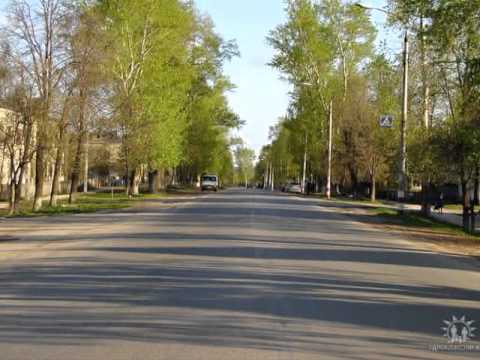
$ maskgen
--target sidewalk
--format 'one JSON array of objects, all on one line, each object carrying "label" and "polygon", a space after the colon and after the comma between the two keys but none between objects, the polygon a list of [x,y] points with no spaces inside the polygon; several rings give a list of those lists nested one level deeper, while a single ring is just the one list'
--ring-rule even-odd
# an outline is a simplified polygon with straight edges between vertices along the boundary
[{"label": "sidewalk", "polygon": [[[432,218],[439,221],[445,222],[462,227],[463,225],[462,219],[462,215],[457,212],[450,211],[448,212],[443,211],[445,212],[443,214],[436,212],[431,211],[431,218]],[[480,224],[477,222],[480,221],[480,220],[477,215],[477,218],[475,230],[476,232],[480,232]]]}]

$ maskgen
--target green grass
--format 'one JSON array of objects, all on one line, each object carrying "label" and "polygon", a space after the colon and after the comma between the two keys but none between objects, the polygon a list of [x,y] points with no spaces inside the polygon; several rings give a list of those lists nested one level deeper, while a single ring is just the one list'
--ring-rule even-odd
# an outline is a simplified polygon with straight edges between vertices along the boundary
[{"label": "green grass", "polygon": [[374,213],[375,215],[380,216],[387,217],[391,217],[396,218],[399,214],[398,210],[393,209],[389,208],[377,207],[379,208],[372,208],[370,211]]},{"label": "green grass", "polygon": [[338,197],[332,197],[332,200],[341,204],[347,205],[362,206],[371,206],[380,207],[383,205],[388,205],[388,203],[389,202],[378,199],[372,202],[370,198],[358,198]]},{"label": "green grass", "polygon": [[172,186],[167,188],[167,193],[171,194],[186,195],[198,194],[199,193],[199,189],[193,186],[187,186],[183,185],[181,186]]},{"label": "green grass", "polygon": [[410,228],[419,228],[426,229],[441,233],[447,233],[451,235],[462,236],[466,236],[479,239],[480,237],[479,233],[474,235],[465,233],[461,227],[456,225],[443,222],[430,218],[424,216],[417,212],[406,212],[402,214],[399,210],[382,207],[378,207],[370,210],[374,215],[382,217],[388,222],[393,224],[400,225]]},{"label": "green grass", "polygon": [[[25,217],[72,214],[85,213],[90,213],[107,210],[117,210],[131,207],[136,202],[148,199],[161,199],[167,197],[168,195],[164,193],[154,194],[143,194],[133,197],[129,197],[123,193],[117,193],[113,195],[110,193],[94,193],[90,194],[80,194],[74,204],[70,204],[65,200],[59,201],[58,206],[53,207],[45,206],[40,210],[36,212],[32,211],[32,202],[21,202],[20,211],[15,216]],[[8,216],[7,210],[0,210],[0,216]]]},{"label": "green grass", "polygon": [[446,204],[445,203],[444,208],[450,210],[455,210],[461,212],[463,211],[463,205],[461,204]]}]

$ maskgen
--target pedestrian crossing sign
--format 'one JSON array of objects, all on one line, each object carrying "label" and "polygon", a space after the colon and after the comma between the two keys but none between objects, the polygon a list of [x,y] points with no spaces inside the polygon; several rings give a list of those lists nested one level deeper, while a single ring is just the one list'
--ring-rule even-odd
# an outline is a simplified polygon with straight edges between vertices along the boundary
[{"label": "pedestrian crossing sign", "polygon": [[393,126],[393,120],[394,120],[392,115],[385,115],[380,118],[380,126],[383,128],[392,128]]}]

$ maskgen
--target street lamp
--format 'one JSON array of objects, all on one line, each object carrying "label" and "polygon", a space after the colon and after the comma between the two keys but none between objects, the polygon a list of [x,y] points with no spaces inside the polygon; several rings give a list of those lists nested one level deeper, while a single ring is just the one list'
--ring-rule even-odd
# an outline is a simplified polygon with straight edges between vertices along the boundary
[{"label": "street lamp", "polygon": [[[398,196],[398,200],[403,203],[405,201],[407,185],[406,176],[406,162],[407,158],[406,149],[406,128],[408,113],[408,90],[409,68],[409,46],[408,29],[405,27],[403,58],[403,95],[402,108],[401,127],[400,150],[400,174]],[[366,6],[360,3],[355,3],[355,6],[367,10],[374,10],[382,12],[391,16],[391,12],[381,8],[372,7]]]},{"label": "street lamp", "polygon": [[[332,167],[332,159],[333,137],[332,133],[333,131],[333,101],[330,101],[329,106],[329,117],[328,150],[328,165],[327,176],[326,195],[327,199],[331,199],[331,189]],[[305,180],[306,158],[306,150],[305,152],[304,163],[303,186],[305,186]],[[305,82],[300,84],[309,87],[313,87],[314,85],[310,83]]]}]

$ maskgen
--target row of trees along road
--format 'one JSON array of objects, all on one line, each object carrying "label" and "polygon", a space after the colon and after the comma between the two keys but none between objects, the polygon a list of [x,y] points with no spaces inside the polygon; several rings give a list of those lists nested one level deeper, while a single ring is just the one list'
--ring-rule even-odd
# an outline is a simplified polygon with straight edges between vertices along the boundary
[{"label": "row of trees along road", "polygon": [[[401,43],[375,45],[377,31],[371,19],[369,10],[350,1],[334,0],[288,0],[286,7],[286,22],[271,31],[268,40],[275,52],[271,65],[280,71],[293,88],[288,112],[271,130],[270,137],[271,143],[263,148],[256,170],[258,179],[274,174],[277,184],[294,179],[302,180],[305,163],[306,180],[325,185],[327,162],[329,103],[333,102],[333,182],[356,195],[360,193],[361,184],[368,184],[371,199],[375,200],[377,189],[398,189],[399,183],[401,98],[402,99],[402,55],[399,50]],[[477,205],[480,170],[480,93],[480,0],[449,1],[445,0],[390,0],[388,4],[389,26],[401,30],[408,29],[411,46],[410,51],[409,101],[407,131],[407,170],[409,187],[422,186],[423,211],[428,212],[435,193],[434,189],[446,183],[456,183],[461,185],[464,225],[467,231],[471,193]],[[395,118],[393,129],[379,127],[380,116],[390,114]]]},{"label": "row of trees along road", "polygon": [[[10,110],[10,119],[0,126],[2,158],[11,156],[10,183],[10,212],[18,211],[26,169],[32,166],[35,179],[33,209],[41,209],[43,195],[50,194],[50,205],[56,205],[62,177],[68,180],[69,201],[73,203],[84,169],[88,140],[96,135],[117,139],[121,144],[117,160],[111,165],[112,154],[107,151],[93,155],[124,176],[128,194],[138,194],[140,180],[148,175],[150,192],[158,188],[158,177],[167,168],[180,181],[192,183],[204,171],[217,172],[226,183],[233,177],[234,164],[229,135],[230,129],[241,127],[242,121],[227,105],[226,94],[234,86],[223,73],[223,64],[239,54],[235,41],[224,41],[215,31],[211,19],[198,14],[193,1],[169,0],[92,0],[88,1],[56,0],[12,0],[6,8],[6,23],[1,30],[0,107]],[[50,180],[46,184],[47,174],[52,172]]]}]

